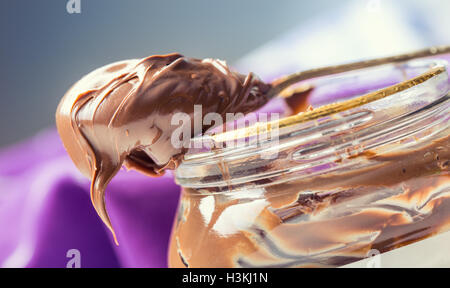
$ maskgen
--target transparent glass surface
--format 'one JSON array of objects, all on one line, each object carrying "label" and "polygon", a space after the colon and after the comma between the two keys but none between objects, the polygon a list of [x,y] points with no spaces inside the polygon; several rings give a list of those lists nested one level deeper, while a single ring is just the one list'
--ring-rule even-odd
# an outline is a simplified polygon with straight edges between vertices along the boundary
[{"label": "transparent glass surface", "polygon": [[[217,149],[216,143],[227,138],[223,136],[192,140],[214,142],[212,148],[192,149],[176,172],[176,179],[183,189],[170,243],[169,266],[177,267],[336,267],[364,258],[374,251],[382,253],[437,234],[450,229],[450,173],[449,166],[450,144],[449,134],[450,104],[447,73],[439,63],[428,61],[414,61],[404,64],[388,65],[344,74],[337,77],[316,79],[312,82],[316,88],[311,100],[316,105],[325,105],[322,113],[306,113],[295,117],[280,125],[276,140],[257,137],[253,134],[245,134],[245,145]],[[363,95],[414,77],[421,80],[394,86],[395,93],[366,102]],[[422,78],[424,72],[437,67],[442,70]],[[348,105],[353,99],[358,105]],[[332,94],[331,99],[323,96]]]}]

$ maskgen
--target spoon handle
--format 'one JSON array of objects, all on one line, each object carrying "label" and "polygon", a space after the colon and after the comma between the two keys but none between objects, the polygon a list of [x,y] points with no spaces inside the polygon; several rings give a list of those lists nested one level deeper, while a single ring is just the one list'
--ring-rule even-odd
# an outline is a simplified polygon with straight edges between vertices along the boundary
[{"label": "spoon handle", "polygon": [[283,90],[292,85],[299,82],[319,77],[342,73],[354,70],[366,68],[391,63],[398,63],[407,61],[418,58],[429,57],[450,53],[450,45],[444,46],[437,46],[424,49],[409,53],[393,56],[362,61],[339,65],[317,68],[294,73],[277,79],[272,82],[272,86],[267,95],[270,98],[274,97],[280,94]]}]

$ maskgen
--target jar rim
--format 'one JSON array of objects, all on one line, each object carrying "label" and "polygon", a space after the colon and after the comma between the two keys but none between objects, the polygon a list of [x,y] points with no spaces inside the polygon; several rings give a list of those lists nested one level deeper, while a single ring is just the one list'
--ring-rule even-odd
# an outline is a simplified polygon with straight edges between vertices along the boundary
[{"label": "jar rim", "polygon": [[[436,60],[429,61],[430,69],[420,75],[392,86],[357,97],[348,100],[344,102],[333,103],[319,107],[316,109],[290,116],[277,120],[278,124],[274,126],[274,121],[263,123],[259,122],[249,127],[228,131],[210,136],[214,142],[221,142],[242,137],[250,137],[260,133],[266,133],[273,127],[283,128],[284,127],[290,126],[324,117],[358,107],[383,98],[388,97],[411,88],[424,82],[442,73],[446,73],[445,65],[442,61]],[[425,60],[418,60],[421,62]]]},{"label": "jar rim", "polygon": [[[373,110],[364,108],[373,105],[381,110],[378,102],[396,101],[400,98],[406,98],[413,92],[418,93],[418,88],[426,90],[433,95],[418,106],[411,107],[410,112],[414,112],[446,96],[448,92],[448,77],[445,61],[428,59],[412,60],[402,63],[403,67],[397,63],[391,63],[369,68],[355,70],[326,78],[333,79],[339,76],[370,72],[381,67],[397,69],[425,69],[426,71],[405,81],[343,101],[324,105],[310,111],[303,112],[295,115],[264,123],[259,122],[254,125],[213,135],[203,135],[192,140],[204,143],[213,143],[212,147],[217,147],[217,143],[225,143],[239,139],[258,138],[262,134],[272,133],[275,128],[282,142],[272,143],[266,136],[264,143],[256,140],[256,147],[230,147],[214,149],[207,151],[192,151],[186,154],[181,164],[175,172],[177,183],[185,187],[199,187],[226,186],[253,181],[257,175],[240,175],[243,177],[223,176],[229,162],[254,156],[262,152],[266,153],[278,149],[283,149],[289,146],[299,145],[301,141],[307,142],[308,138],[293,140],[301,136],[301,131],[295,131],[307,127],[319,131],[321,127],[316,124],[327,118],[327,123],[322,128],[332,131],[336,130],[345,131],[345,127],[355,127],[374,119]],[[270,171],[270,173],[257,173],[259,178],[273,175],[276,171]],[[400,117],[394,113],[389,117]],[[211,169],[215,164],[216,168],[219,163],[219,168]],[[336,115],[340,117],[329,120]],[[402,104],[411,105],[407,101]],[[261,171],[253,167],[253,171]],[[293,153],[292,157],[300,155]],[[266,165],[265,160],[260,163]],[[407,114],[404,110],[402,114]]]}]

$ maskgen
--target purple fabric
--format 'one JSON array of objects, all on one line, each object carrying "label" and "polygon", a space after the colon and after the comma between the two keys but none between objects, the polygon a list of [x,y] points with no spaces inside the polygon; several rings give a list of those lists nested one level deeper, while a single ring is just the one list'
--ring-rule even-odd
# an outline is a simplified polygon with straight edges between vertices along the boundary
[{"label": "purple fabric", "polygon": [[2,187],[0,197],[0,240],[0,267],[65,267],[69,259],[65,256],[69,249],[78,249],[81,253],[81,267],[165,267],[168,241],[179,195],[179,188],[174,182],[171,174],[158,178],[149,178],[132,171],[121,171],[107,188],[107,204],[117,235],[120,246],[116,246],[111,239],[111,235],[97,216],[91,204],[89,194],[89,181],[80,175],[65,152],[55,130],[51,130],[42,133],[25,142],[4,150],[0,154],[0,183]]}]

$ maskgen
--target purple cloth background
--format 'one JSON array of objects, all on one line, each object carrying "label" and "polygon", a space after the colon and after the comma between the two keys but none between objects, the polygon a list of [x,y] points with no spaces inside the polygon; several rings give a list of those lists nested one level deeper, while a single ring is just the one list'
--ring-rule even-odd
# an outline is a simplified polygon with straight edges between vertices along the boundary
[{"label": "purple cloth background", "polygon": [[132,171],[121,171],[107,188],[107,203],[112,222],[116,229],[119,245],[115,245],[109,232],[100,220],[92,206],[89,195],[89,181],[81,176],[65,152],[55,130],[45,131],[25,142],[0,152],[0,183],[2,188],[0,198],[0,241],[0,263],[5,267],[65,267],[69,259],[65,255],[70,248],[80,250],[82,267],[166,267],[166,257],[168,240],[180,190],[174,182],[171,174],[158,178],[149,178]]}]

